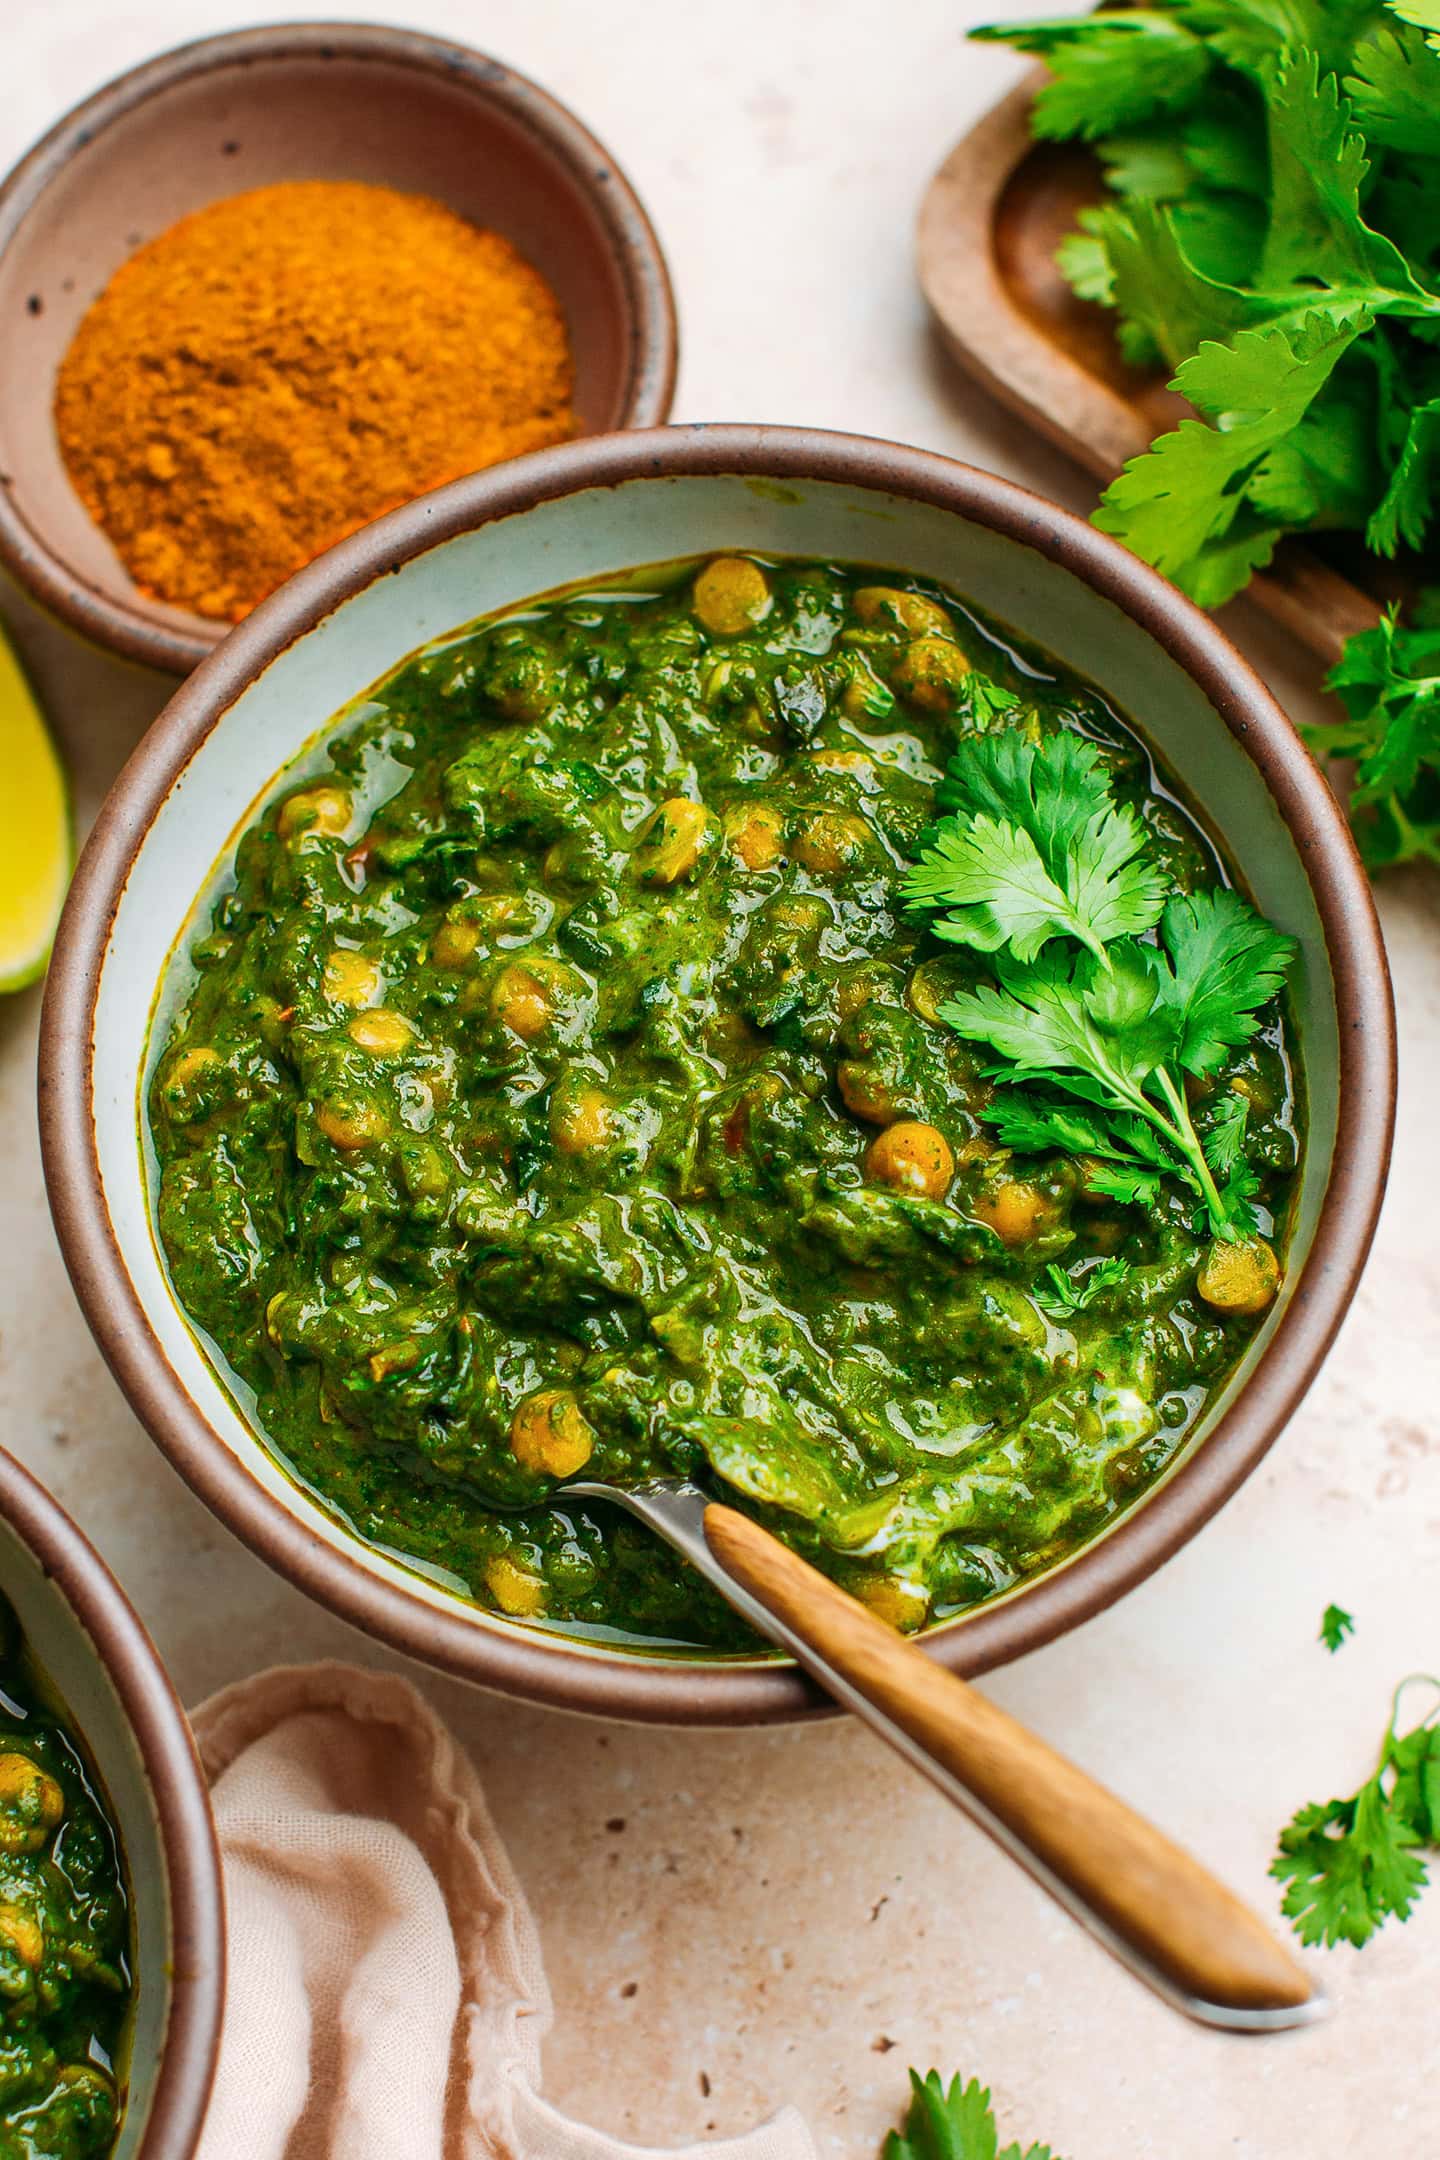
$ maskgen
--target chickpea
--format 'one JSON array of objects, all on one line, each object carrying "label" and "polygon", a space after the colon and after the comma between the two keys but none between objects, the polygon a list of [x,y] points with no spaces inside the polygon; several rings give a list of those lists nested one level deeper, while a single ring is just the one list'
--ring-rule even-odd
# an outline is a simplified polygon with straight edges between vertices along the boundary
[{"label": "chickpea", "polygon": [[889,991],[893,997],[896,985],[893,976],[884,967],[862,966],[850,969],[836,985],[835,1002],[837,1014],[841,1020],[849,1019],[853,1014]]},{"label": "chickpea", "polygon": [[899,1632],[910,1633],[922,1628],[928,1613],[928,1595],[920,1585],[900,1576],[880,1574],[867,1577],[852,1585],[853,1593],[872,1614]]},{"label": "chickpea", "polygon": [[351,949],[337,948],[328,955],[325,961],[323,983],[325,996],[332,1002],[357,1008],[367,1006],[377,994],[380,983],[379,965],[365,955]]},{"label": "chickpea", "polygon": [[907,988],[907,999],[913,1011],[922,1019],[931,1022],[937,1021],[942,1007],[952,995],[956,987],[950,962],[942,960],[923,964],[914,971]]},{"label": "chickpea", "polygon": [[697,865],[712,824],[710,813],[698,802],[676,796],[661,805],[633,859],[638,873],[644,883],[668,887],[689,874]]},{"label": "chickpea", "polygon": [[553,1016],[552,1003],[545,984],[529,969],[513,963],[504,968],[497,978],[490,993],[489,1008],[492,1015],[523,1041],[533,1041],[545,1032]]},{"label": "chickpea", "polygon": [[872,1182],[939,1200],[947,1193],[955,1170],[953,1153],[943,1134],[935,1126],[919,1121],[899,1121],[882,1132],[870,1143],[865,1162],[866,1172]]},{"label": "chickpea", "polygon": [[696,579],[693,591],[694,610],[702,626],[714,636],[736,636],[754,627],[766,618],[773,602],[768,581],[758,564],[744,557],[718,557],[705,566]]},{"label": "chickpea", "polygon": [[65,1798],[59,1783],[28,1756],[16,1751],[0,1752],[0,1852],[29,1853],[42,1849],[65,1816]]},{"label": "chickpea", "polygon": [[36,1917],[13,1904],[0,1904],[0,1941],[9,1946],[24,1965],[33,1971],[39,1968],[44,1954],[44,1934]]},{"label": "chickpea", "polygon": [[315,1111],[315,1119],[319,1130],[336,1146],[347,1153],[362,1150],[385,1138],[389,1130],[386,1118],[377,1106],[362,1099],[321,1103]]},{"label": "chickpea", "polygon": [[609,1100],[602,1089],[591,1087],[572,1094],[552,1109],[552,1133],[557,1149],[566,1154],[585,1153],[605,1146],[612,1134],[613,1122]]},{"label": "chickpea", "polygon": [[730,813],[726,820],[726,832],[731,848],[748,870],[758,871],[770,868],[783,856],[783,820],[779,812],[769,805],[755,804]]},{"label": "chickpea", "polygon": [[197,1045],[181,1051],[169,1064],[162,1086],[163,1099],[170,1114],[181,1122],[189,1122],[205,1115],[215,1104],[205,1082],[218,1074],[222,1064],[220,1056],[212,1047]]},{"label": "chickpea", "polygon": [[832,810],[822,810],[809,819],[793,843],[792,853],[805,869],[818,876],[833,876],[852,865],[863,852],[873,835],[864,820],[850,813]]},{"label": "chickpea", "polygon": [[441,923],[431,942],[429,958],[434,966],[445,971],[454,972],[463,969],[471,959],[480,941],[480,930],[475,922],[462,919]]},{"label": "chickpea", "polygon": [[1022,1180],[1008,1180],[998,1184],[974,1202],[972,1213],[994,1230],[1005,1245],[1012,1247],[1029,1242],[1053,1214],[1052,1203],[1039,1188]]},{"label": "chickpea", "polygon": [[538,1575],[532,1575],[529,1569],[517,1566],[508,1553],[498,1553],[485,1564],[485,1586],[503,1613],[509,1613],[512,1620],[533,1620],[536,1614],[545,1611],[545,1586]]},{"label": "chickpea", "polygon": [[573,1394],[567,1390],[544,1390],[528,1398],[517,1407],[511,1422],[510,1445],[515,1457],[526,1469],[560,1478],[572,1476],[588,1462],[593,1451],[594,1432]]},{"label": "chickpea", "polygon": [[1253,1317],[1265,1311],[1273,1301],[1280,1283],[1280,1266],[1273,1249],[1261,1238],[1255,1237],[1242,1242],[1215,1240],[1210,1246],[1197,1276],[1197,1289],[1201,1297],[1218,1312],[1239,1317]]},{"label": "chickpea", "polygon": [[403,1054],[413,1040],[415,1032],[410,1022],[400,1014],[386,1008],[376,1008],[358,1015],[349,1024],[347,1033],[358,1046],[376,1056],[397,1057]]},{"label": "chickpea", "polygon": [[333,837],[344,833],[351,820],[352,804],[349,792],[341,786],[321,783],[290,796],[281,806],[276,820],[279,833],[286,840],[316,836]]},{"label": "chickpea", "polygon": [[956,632],[948,613],[938,604],[919,594],[886,587],[866,587],[858,590],[853,597],[854,610],[860,621],[868,627],[898,627],[917,637],[955,639]]},{"label": "chickpea", "polygon": [[955,691],[970,671],[968,663],[953,642],[938,637],[924,637],[906,646],[893,671],[893,682],[910,703],[925,710],[947,712],[953,708]]},{"label": "chickpea", "polygon": [[855,1060],[843,1060],[837,1068],[837,1084],[843,1101],[851,1114],[867,1122],[887,1127],[895,1120],[897,1105],[889,1085],[871,1065]]}]

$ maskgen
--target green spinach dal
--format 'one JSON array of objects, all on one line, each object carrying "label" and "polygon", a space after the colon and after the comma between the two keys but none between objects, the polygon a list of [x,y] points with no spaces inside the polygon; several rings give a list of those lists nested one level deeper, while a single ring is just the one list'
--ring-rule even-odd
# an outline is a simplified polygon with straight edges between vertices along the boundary
[{"label": "green spinach dal", "polygon": [[1229,887],[1220,861],[1135,734],[1093,688],[1010,641],[947,593],[865,571],[724,557],[511,612],[409,659],[328,733],[321,754],[247,829],[219,880],[148,1090],[160,1236],[176,1291],[274,1451],[354,1531],[507,1615],[722,1649],[748,1642],[730,1611],[636,1523],[563,1489],[577,1473],[624,1483],[685,1471],[742,1503],[902,1628],[976,1604],[1076,1549],[1164,1469],[1273,1300],[1299,1140],[1278,938]]},{"label": "green spinach dal", "polygon": [[0,1598],[0,2160],[84,2160],[110,2152],[119,2120],[115,2070],[129,2003],[128,1912],[117,1842],[81,1753],[24,1646],[12,1613]]}]

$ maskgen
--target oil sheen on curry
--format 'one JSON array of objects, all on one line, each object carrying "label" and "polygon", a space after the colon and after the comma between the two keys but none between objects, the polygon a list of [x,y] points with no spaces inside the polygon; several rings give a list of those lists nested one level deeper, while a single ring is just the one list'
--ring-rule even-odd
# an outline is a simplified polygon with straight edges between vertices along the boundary
[{"label": "oil sheen on curry", "polygon": [[754,1647],[729,1609],[636,1523],[564,1490],[579,1473],[624,1484],[682,1471],[750,1510],[902,1629],[968,1609],[1075,1551],[1161,1472],[1246,1347],[1276,1291],[1299,1148],[1297,1095],[1283,995],[1185,1084],[1181,1114],[1215,1139],[1248,1196],[1245,1237],[1218,1237],[1200,1194],[1157,1160],[1129,1183],[1075,1131],[1020,1147],[995,1124],[996,1050],[944,1016],[1003,963],[918,910],[904,889],[966,758],[1045,756],[1058,739],[1127,821],[1135,877],[1159,898],[1221,893],[1227,870],[1134,731],[1095,689],[1000,632],[948,592],[873,571],[719,556],[505,614],[412,657],[345,715],[245,832],[208,899],[148,1091],[160,1237],[175,1290],[250,1417],[291,1473],[363,1538],[511,1617],[717,1650]]}]

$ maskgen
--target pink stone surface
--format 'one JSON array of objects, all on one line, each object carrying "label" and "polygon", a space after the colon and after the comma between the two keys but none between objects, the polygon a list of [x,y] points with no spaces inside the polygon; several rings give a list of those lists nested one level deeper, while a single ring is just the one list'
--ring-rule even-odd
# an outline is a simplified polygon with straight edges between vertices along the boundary
[{"label": "pink stone surface", "polygon": [[[809,2115],[821,2152],[868,2157],[903,2106],[907,2064],[975,2072],[995,2088],[1005,2136],[1048,2139],[1067,2160],[1425,2160],[1440,2152],[1440,1889],[1366,1950],[1321,1960],[1337,2016],[1299,2038],[1238,2042],[1190,2030],[1117,1971],[941,1801],[853,1727],[701,1737],[586,1724],[425,1682],[480,1759],[544,1933],[558,2012],[546,2084],[561,2106],[610,2130],[658,2144],[737,2129],[791,2100]],[[676,416],[808,422],[895,437],[974,459],[1084,510],[1093,498],[1085,479],[953,373],[930,335],[912,274],[912,222],[923,186],[955,138],[1014,78],[1009,57],[962,42],[981,9],[951,0],[728,0],[723,8],[638,0],[427,0],[423,10],[351,0],[310,14],[400,20],[481,43],[569,99],[622,160],[653,212],[677,279],[684,355]],[[1415,873],[1388,882],[1380,899],[1399,995],[1403,1079],[1395,1173],[1372,1266],[1323,1378],[1271,1458],[1212,1527],[1120,1608],[989,1682],[994,1695],[1183,1838],[1268,1911],[1273,1833],[1300,1802],[1351,1789],[1369,1769],[1395,1679],[1440,1661],[1440,1123],[1440,886]],[[151,1447],[101,1365],[72,1299],[47,1218],[33,1130],[34,992],[0,1007],[0,1437],[48,1481],[122,1575],[188,1700],[270,1660],[380,1654],[284,1586],[213,1523]],[[0,21],[0,165],[79,96],[167,43],[287,12],[206,0],[11,0]],[[0,584],[0,605],[51,710],[87,820],[167,687],[83,647]],[[1241,607],[1231,627],[1297,719],[1320,710],[1314,664]],[[1314,1639],[1332,1597],[1356,1613],[1357,1637],[1332,1661]]]}]

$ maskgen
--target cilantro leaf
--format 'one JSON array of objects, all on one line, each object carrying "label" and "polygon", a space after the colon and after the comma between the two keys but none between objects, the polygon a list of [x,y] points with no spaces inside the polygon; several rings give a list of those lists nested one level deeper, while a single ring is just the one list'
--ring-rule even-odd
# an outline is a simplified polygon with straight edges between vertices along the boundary
[{"label": "cilantro leaf", "polygon": [[1321,1620],[1320,1639],[1332,1654],[1339,1650],[1348,1636],[1354,1632],[1354,1618],[1345,1610],[1332,1602],[1326,1608]]},{"label": "cilantro leaf", "polygon": [[1341,699],[1347,717],[1318,724],[1306,730],[1312,748],[1355,760],[1356,784],[1352,799],[1353,820],[1362,853],[1373,868],[1412,859],[1440,860],[1440,629],[1400,626],[1392,610],[1374,630],[1352,635],[1327,684]]},{"label": "cilantro leaf", "polygon": [[1044,58],[1052,75],[1036,97],[1032,123],[1037,134],[1056,139],[1079,137],[1089,140],[1186,103],[1205,80],[1212,63],[1203,43],[1172,14],[1136,9],[1119,15],[1048,19],[1018,25],[978,29],[970,34],[981,40],[999,39]]},{"label": "cilantro leaf", "polygon": [[1214,419],[1214,427],[1189,419],[1128,464],[1107,490],[1093,521],[1171,577],[1204,605],[1217,605],[1241,589],[1254,569],[1268,562],[1284,526],[1260,514],[1246,493],[1268,457],[1296,430],[1343,355],[1370,324],[1365,312],[1324,305],[1293,321],[1240,332],[1229,346],[1208,342],[1180,368],[1171,386]]},{"label": "cilantro leaf", "polygon": [[1387,1808],[1378,1778],[1368,1781],[1355,1798],[1302,1808],[1282,1833],[1271,1874],[1287,1886],[1281,1908],[1304,1944],[1332,1946],[1343,1941],[1362,1947],[1388,1916],[1405,1919],[1427,1879],[1426,1865],[1412,1850],[1422,1842],[1417,1831]]},{"label": "cilantro leaf", "polygon": [[1375,13],[1374,0],[1175,0],[1177,15],[1232,66],[1267,83],[1287,50],[1307,47],[1317,52],[1325,68],[1332,69],[1347,57],[1355,35]]},{"label": "cilantro leaf", "polygon": [[1161,932],[1168,961],[1153,962],[1167,1002],[1175,1009],[1179,1024],[1176,1058],[1185,1071],[1202,1077],[1218,1069],[1228,1052],[1254,1035],[1258,1008],[1280,993],[1296,942],[1267,923],[1234,890],[1225,889],[1173,897],[1165,906]]},{"label": "cilantro leaf", "polygon": [[1033,1293],[1035,1301],[1049,1317],[1060,1322],[1082,1312],[1102,1293],[1123,1283],[1131,1273],[1130,1264],[1116,1255],[1101,1257],[1092,1265],[1083,1266],[1078,1272],[1068,1271],[1053,1263],[1046,1267],[1046,1283],[1036,1287]]},{"label": "cilantro leaf", "polygon": [[1346,77],[1343,86],[1368,141],[1395,149],[1434,156],[1437,142],[1437,111],[1440,107],[1440,52],[1408,25],[1394,31],[1383,31],[1357,49],[1354,74]]},{"label": "cilantro leaf", "polygon": [[1095,746],[1067,730],[1047,736],[1038,746],[1014,730],[971,740],[950,764],[936,800],[951,813],[928,836],[902,891],[909,906],[944,910],[931,924],[936,936],[989,953],[1006,944],[1020,960],[1029,961],[1053,938],[1071,935],[1099,956],[1114,939],[1144,931],[1158,920],[1164,901],[1164,879],[1155,867],[1140,861],[1146,835],[1133,811],[1117,805]]},{"label": "cilantro leaf", "polygon": [[1434,49],[1440,52],[1440,0],[1385,0],[1386,7],[1404,22],[1422,29],[1427,33],[1427,40]]},{"label": "cilantro leaf", "polygon": [[[1375,552],[1392,558],[1401,544],[1417,550],[1422,546],[1434,509],[1434,483],[1440,476],[1440,398],[1434,398],[1414,409],[1387,488],[1366,527],[1366,544]],[[1436,64],[1437,88],[1440,88],[1440,59]]]},{"label": "cilantro leaf", "polygon": [[1085,215],[1085,231],[1103,249],[1109,268],[1109,301],[1120,318],[1117,333],[1123,353],[1136,364],[1152,364],[1157,357],[1174,369],[1206,339],[1228,339],[1241,329],[1264,322],[1276,307],[1200,270],[1186,253],[1170,207],[1135,198],[1122,207],[1106,204]]},{"label": "cilantro leaf", "polygon": [[937,2071],[931,2070],[923,2079],[913,2068],[910,2072],[912,2095],[903,2131],[889,2132],[882,2149],[882,2160],[1060,2160],[1049,2147],[1034,2142],[1022,2153],[1018,2142],[1010,2142],[1001,2152],[989,2090],[973,2078],[964,2084],[957,2075],[946,2089]]},{"label": "cilantro leaf", "polygon": [[1387,237],[1374,231],[1361,216],[1360,195],[1370,167],[1363,137],[1351,123],[1351,110],[1332,74],[1322,74],[1317,53],[1287,54],[1278,68],[1268,102],[1271,193],[1269,224],[1256,282],[1263,289],[1322,283],[1371,307],[1374,312],[1422,313],[1440,311],[1440,303],[1422,290],[1401,253]]},{"label": "cilantro leaf", "polygon": [[1418,1831],[1427,1846],[1440,1846],[1440,1728],[1423,1724],[1392,1743],[1390,1754],[1395,1777],[1391,1797],[1395,1810]]},{"label": "cilantro leaf", "polygon": [[1396,1725],[1406,1682],[1396,1693],[1375,1771],[1354,1796],[1302,1808],[1280,1834],[1270,1873],[1286,1887],[1282,1908],[1305,1944],[1365,1944],[1388,1917],[1406,1920],[1429,1875],[1422,1849],[1434,1844],[1440,1820],[1440,1730],[1435,1723],[1437,1709],[1410,1732],[1397,1736]]}]

